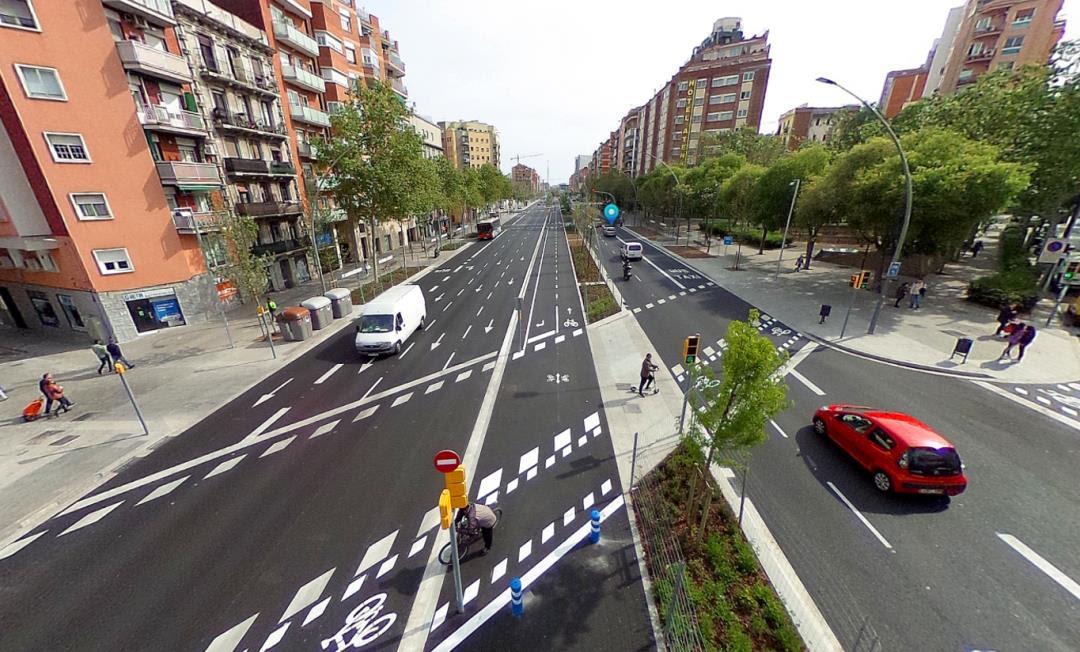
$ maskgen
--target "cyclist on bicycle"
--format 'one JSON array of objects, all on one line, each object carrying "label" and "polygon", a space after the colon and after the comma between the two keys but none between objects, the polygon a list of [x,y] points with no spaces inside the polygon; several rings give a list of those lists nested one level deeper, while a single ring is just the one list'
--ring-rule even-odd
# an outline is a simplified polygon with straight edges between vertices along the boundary
[{"label": "cyclist on bicycle", "polygon": [[490,550],[493,540],[493,529],[497,521],[497,517],[493,510],[486,505],[471,502],[467,508],[459,510],[456,519],[456,525],[460,531],[465,526],[473,530],[479,528],[483,537],[484,547],[479,555],[485,555]]}]

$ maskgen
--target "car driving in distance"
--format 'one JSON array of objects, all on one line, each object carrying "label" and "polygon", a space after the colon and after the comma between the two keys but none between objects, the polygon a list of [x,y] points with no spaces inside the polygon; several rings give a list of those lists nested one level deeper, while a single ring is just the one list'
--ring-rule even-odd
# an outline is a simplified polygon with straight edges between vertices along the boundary
[{"label": "car driving in distance", "polygon": [[602,228],[602,234],[606,237],[616,237],[616,230],[614,226],[610,225],[604,225]]},{"label": "car driving in distance", "polygon": [[871,473],[874,486],[883,493],[888,492],[955,496],[966,490],[967,484],[963,465],[958,454],[952,444],[926,424],[907,414],[843,404],[825,406],[817,410],[813,418],[813,428],[818,435],[827,436],[859,464]]}]

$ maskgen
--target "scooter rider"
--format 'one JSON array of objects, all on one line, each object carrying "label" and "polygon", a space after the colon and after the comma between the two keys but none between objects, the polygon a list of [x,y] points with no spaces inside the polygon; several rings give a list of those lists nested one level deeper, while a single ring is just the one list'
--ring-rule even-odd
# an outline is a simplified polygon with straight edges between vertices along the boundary
[{"label": "scooter rider", "polygon": [[623,261],[623,276],[624,280],[629,280],[632,274],[632,270],[631,265],[628,259],[624,258]]}]

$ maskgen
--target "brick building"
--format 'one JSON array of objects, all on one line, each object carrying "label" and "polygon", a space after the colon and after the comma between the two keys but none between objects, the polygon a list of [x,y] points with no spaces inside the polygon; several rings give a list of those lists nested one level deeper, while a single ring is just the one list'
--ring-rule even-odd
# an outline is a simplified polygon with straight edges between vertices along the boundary
[{"label": "brick building", "polygon": [[777,134],[783,139],[786,147],[790,150],[795,150],[805,142],[828,142],[841,114],[848,112],[856,112],[860,109],[858,105],[850,105],[838,107],[810,107],[806,105],[802,105],[786,112],[780,116]]}]

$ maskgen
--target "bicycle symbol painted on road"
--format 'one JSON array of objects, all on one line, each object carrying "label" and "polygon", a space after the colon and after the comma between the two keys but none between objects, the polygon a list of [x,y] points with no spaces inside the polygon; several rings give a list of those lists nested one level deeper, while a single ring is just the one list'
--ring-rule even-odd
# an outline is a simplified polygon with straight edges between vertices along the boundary
[{"label": "bicycle symbol painted on road", "polygon": [[563,326],[567,328],[574,328],[578,327],[579,323],[575,320],[571,318],[569,318],[564,322]]},{"label": "bicycle symbol painted on road", "polygon": [[773,327],[770,332],[775,336],[781,337],[788,335],[792,332],[790,329],[786,329],[781,327]]},{"label": "bicycle symbol painted on road", "polygon": [[684,280],[695,280],[699,278],[697,274],[684,268],[670,268],[666,271],[672,276]]},{"label": "bicycle symbol painted on road", "polygon": [[343,652],[349,649],[359,649],[372,642],[387,631],[396,621],[397,613],[389,613],[379,616],[387,597],[384,592],[367,599],[346,616],[346,625],[332,637],[321,642],[322,649],[327,650],[333,643],[335,652]]}]

